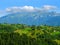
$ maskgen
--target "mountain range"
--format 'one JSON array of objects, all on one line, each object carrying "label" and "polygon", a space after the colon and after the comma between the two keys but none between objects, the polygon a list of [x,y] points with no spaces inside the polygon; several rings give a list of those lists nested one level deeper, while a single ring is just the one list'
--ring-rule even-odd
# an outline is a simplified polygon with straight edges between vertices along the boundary
[{"label": "mountain range", "polygon": [[60,13],[59,13],[52,11],[50,12],[20,12],[7,14],[6,16],[0,17],[0,23],[4,23],[15,24],[21,24],[34,25],[50,25],[55,26],[56,25],[60,25]]}]

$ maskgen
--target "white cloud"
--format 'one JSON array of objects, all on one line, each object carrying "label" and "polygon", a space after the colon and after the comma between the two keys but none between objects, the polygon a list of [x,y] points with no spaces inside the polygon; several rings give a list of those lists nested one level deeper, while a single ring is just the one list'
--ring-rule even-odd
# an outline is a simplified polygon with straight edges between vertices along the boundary
[{"label": "white cloud", "polygon": [[[5,10],[2,10],[0,11],[0,15],[10,14],[9,13],[16,13],[16,12],[38,12],[39,11],[40,12],[39,15],[40,15],[40,13],[42,14],[42,13],[47,11],[47,12],[51,10],[53,10],[54,11],[57,10],[57,7],[56,6],[51,6],[51,5],[45,5],[41,7],[33,7],[33,6],[23,6],[22,7],[20,6],[18,7],[19,6],[9,7],[9,8],[7,8]],[[32,15],[33,17],[35,17],[36,20],[38,17],[35,17],[35,15]],[[57,16],[57,13],[54,15]],[[59,11],[59,15],[60,15],[60,11]],[[41,17],[43,17],[42,15]],[[58,8],[59,9],[59,8]],[[56,11],[57,12],[57,11]]]},{"label": "white cloud", "polygon": [[10,8],[6,8],[6,11],[9,12],[12,10]]},{"label": "white cloud", "polygon": [[17,7],[16,6],[14,7],[6,8],[6,12],[33,12],[37,9],[31,6],[29,6]]},{"label": "white cloud", "polygon": [[46,5],[45,5],[40,8],[31,6],[27,6],[17,7],[17,6],[6,8],[5,11],[10,13],[21,12],[32,12],[41,11],[39,12],[44,11],[53,10],[57,8],[56,6]]},{"label": "white cloud", "polygon": [[30,11],[34,11],[36,9],[34,7],[30,6],[26,6],[22,7],[19,7],[23,10]]},{"label": "white cloud", "polygon": [[46,10],[56,9],[58,7],[49,5],[45,5],[42,7],[45,11]]}]

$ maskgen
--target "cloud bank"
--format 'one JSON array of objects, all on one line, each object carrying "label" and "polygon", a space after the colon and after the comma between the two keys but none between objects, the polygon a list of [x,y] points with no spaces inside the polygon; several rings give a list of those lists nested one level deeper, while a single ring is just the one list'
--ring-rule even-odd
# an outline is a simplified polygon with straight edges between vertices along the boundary
[{"label": "cloud bank", "polygon": [[[60,10],[58,10],[59,8],[55,6],[47,5],[46,5],[39,7],[27,6],[21,6],[23,7],[19,6],[20,7],[16,6],[11,7],[4,9],[6,10],[0,10],[0,17],[4,16],[11,13],[24,12],[39,12],[43,13],[51,11],[52,13],[54,10],[54,16],[59,16],[60,14]],[[34,16],[36,15],[31,15]],[[50,16],[51,16],[51,15],[50,14]],[[41,17],[42,17],[42,16],[41,15]]]},{"label": "cloud bank", "polygon": [[31,6],[27,6],[17,7],[18,6],[10,7],[5,9],[6,12],[11,12],[9,13],[14,12],[32,12],[41,11],[45,11],[54,10],[58,7],[49,5],[45,5],[40,8]]},{"label": "cloud bank", "polygon": [[45,5],[42,7],[45,11],[46,10],[56,9],[58,7],[49,5]]},{"label": "cloud bank", "polygon": [[6,10],[5,8],[6,12],[32,12],[36,11],[36,8],[35,8],[31,6],[27,6],[19,7],[15,6],[15,7],[6,8]]}]

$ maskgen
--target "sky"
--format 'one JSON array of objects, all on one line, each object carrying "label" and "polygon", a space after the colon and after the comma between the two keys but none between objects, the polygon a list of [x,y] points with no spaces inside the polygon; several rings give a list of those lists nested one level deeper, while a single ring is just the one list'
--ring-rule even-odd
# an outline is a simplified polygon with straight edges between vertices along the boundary
[{"label": "sky", "polygon": [[25,5],[30,6],[39,7],[45,5],[53,5],[59,7],[60,7],[60,0],[0,0],[0,10],[10,7],[17,6],[27,6]]},{"label": "sky", "polygon": [[[7,13],[3,11],[7,11],[6,10],[10,12],[12,11],[13,13],[12,9],[13,11],[14,9],[15,13],[17,9],[15,8],[18,8],[18,11],[20,8],[20,11],[22,7],[23,9],[21,10],[26,10],[30,9],[29,11],[33,11],[31,10],[32,8],[33,10],[36,9],[38,10],[38,8],[43,7],[45,7],[42,9],[51,9],[55,7],[56,7],[60,8],[60,0],[0,0],[0,16],[4,14],[5,13]],[[15,9],[16,9],[16,10],[15,10]]]}]

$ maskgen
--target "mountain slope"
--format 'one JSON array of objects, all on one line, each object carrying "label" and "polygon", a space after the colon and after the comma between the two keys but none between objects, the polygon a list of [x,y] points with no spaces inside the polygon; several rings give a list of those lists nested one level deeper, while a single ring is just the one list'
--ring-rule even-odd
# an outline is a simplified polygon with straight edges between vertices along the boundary
[{"label": "mountain slope", "polygon": [[40,25],[44,24],[49,25],[60,25],[60,14],[53,12],[22,12],[20,13],[15,13],[9,14],[5,16],[0,18],[0,23],[5,23],[18,24],[16,23],[21,24],[34,25]]}]

